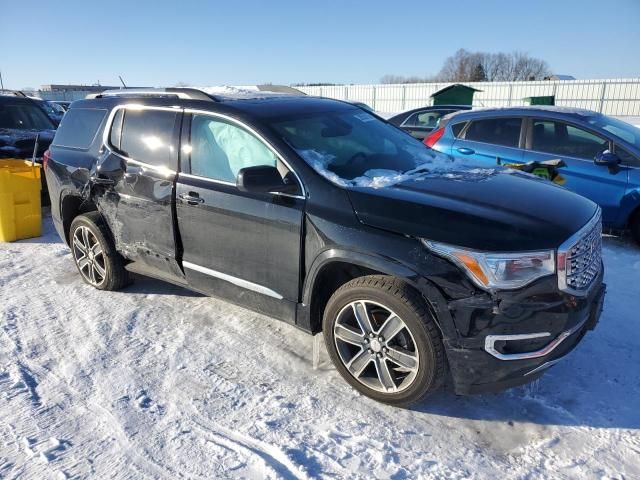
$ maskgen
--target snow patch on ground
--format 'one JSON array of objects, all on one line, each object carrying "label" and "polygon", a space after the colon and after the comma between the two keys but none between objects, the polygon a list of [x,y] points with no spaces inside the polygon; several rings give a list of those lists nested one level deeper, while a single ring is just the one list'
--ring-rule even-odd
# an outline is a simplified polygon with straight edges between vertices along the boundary
[{"label": "snow patch on ground", "polygon": [[337,375],[323,350],[318,370],[312,369],[312,339],[296,328],[230,304],[151,279],[138,277],[133,285],[120,292],[100,292],[81,282],[68,249],[54,233],[50,218],[45,218],[43,237],[0,246],[0,478],[119,478],[153,479],[242,477],[263,479],[370,478],[397,479],[529,478],[640,479],[640,317],[640,249],[624,240],[608,237],[603,240],[608,296],[599,328],[588,334],[578,348],[533,385],[494,395],[458,397],[445,390],[406,411],[382,405],[357,394]]}]

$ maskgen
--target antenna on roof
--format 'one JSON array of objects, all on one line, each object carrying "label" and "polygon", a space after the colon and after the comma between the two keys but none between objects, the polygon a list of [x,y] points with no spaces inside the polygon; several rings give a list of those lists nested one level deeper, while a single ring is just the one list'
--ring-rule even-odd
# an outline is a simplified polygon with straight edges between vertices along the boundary
[{"label": "antenna on roof", "polygon": [[119,74],[119,77],[120,81],[125,89],[127,88],[127,87],[121,76]]}]

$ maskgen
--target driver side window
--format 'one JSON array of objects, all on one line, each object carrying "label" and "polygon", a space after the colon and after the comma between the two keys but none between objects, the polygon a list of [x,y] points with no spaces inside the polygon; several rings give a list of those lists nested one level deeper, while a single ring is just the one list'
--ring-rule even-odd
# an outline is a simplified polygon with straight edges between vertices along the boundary
[{"label": "driver side window", "polygon": [[219,118],[206,115],[193,114],[191,125],[191,174],[221,181],[235,183],[238,173],[242,168],[256,166],[277,166],[284,179],[288,171],[283,173],[284,166],[280,165],[276,155],[260,140],[244,129],[232,123]]}]

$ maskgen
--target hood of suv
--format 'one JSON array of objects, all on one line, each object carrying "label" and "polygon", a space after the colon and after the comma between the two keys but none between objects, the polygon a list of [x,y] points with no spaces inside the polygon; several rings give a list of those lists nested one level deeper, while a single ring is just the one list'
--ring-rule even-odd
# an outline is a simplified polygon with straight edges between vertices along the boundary
[{"label": "hood of suv", "polygon": [[31,130],[24,130],[0,128],[0,158],[32,158],[36,135],[39,135],[37,156],[41,157],[52,141],[55,134],[55,130],[45,130],[41,131]]},{"label": "hood of suv", "polygon": [[587,199],[549,182],[526,174],[497,169],[488,174],[457,173],[435,176],[425,176],[382,188],[356,187],[349,189],[349,195],[357,217],[364,224],[398,233],[469,248],[488,251],[525,251],[557,248],[573,234],[588,222],[597,210],[597,205]]}]

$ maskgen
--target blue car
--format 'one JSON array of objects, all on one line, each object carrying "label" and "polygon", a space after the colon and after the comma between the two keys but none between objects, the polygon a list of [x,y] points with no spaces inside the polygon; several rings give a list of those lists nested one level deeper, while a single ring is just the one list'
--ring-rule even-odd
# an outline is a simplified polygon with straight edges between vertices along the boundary
[{"label": "blue car", "polygon": [[592,200],[601,206],[603,214],[603,222],[608,229],[619,231],[630,229],[636,241],[640,244],[640,129],[630,124],[589,110],[554,107],[522,107],[516,108],[483,109],[457,112],[443,118],[438,128],[425,138],[424,143],[435,150],[459,157],[467,157],[485,165],[562,159],[567,166],[560,168],[560,173],[566,180],[565,187]]}]

